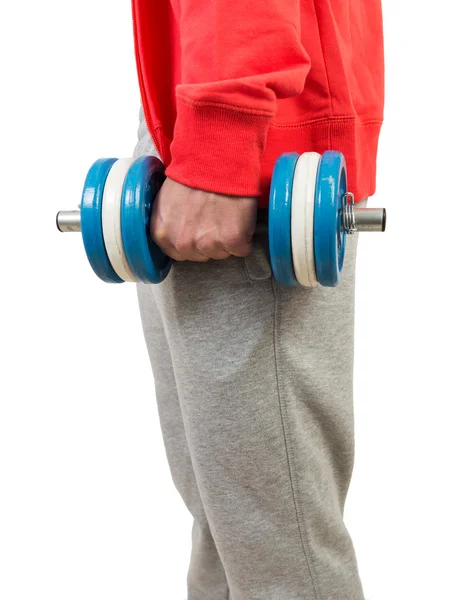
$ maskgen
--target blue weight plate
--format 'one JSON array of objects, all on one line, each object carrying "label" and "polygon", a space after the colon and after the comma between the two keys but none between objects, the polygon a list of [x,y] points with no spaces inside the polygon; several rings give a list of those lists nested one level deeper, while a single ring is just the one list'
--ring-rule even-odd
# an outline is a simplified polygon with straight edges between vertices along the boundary
[{"label": "blue weight plate", "polygon": [[339,282],[344,260],[346,237],[342,221],[342,199],[347,190],[347,180],[345,158],[340,152],[328,151],[323,154],[319,167],[315,195],[314,230],[314,247],[316,271],[318,280],[321,285],[331,287],[337,286]]},{"label": "blue weight plate", "polygon": [[105,184],[109,171],[117,159],[98,159],[91,167],[87,175],[83,189],[81,205],[81,229],[83,242],[87,257],[92,268],[98,277],[108,283],[122,283],[123,281],[115,272],[109,260],[105,247],[102,229],[102,201]]},{"label": "blue weight plate", "polygon": [[144,283],[153,284],[162,282],[166,277],[173,261],[164,254],[151,238],[149,229],[152,205],[165,178],[163,165],[159,159],[153,156],[144,156],[136,160],[130,168],[126,177],[123,188],[121,222],[123,243],[127,260],[131,269],[138,280]]},{"label": "blue weight plate", "polygon": [[270,258],[274,276],[278,283],[285,286],[297,286],[292,257],[291,230],[291,211],[293,182],[295,170],[299,155],[295,152],[282,154],[278,159],[275,164],[271,182],[268,223]]}]

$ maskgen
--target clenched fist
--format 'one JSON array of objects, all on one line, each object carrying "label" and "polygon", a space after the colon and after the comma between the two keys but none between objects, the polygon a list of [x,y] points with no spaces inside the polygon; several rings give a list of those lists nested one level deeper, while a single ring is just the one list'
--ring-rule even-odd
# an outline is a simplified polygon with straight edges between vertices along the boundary
[{"label": "clenched fist", "polygon": [[187,260],[201,262],[205,262],[211,259],[224,259],[232,255],[243,257],[251,253],[252,239],[256,227],[257,211],[257,198],[229,196],[213,193],[191,188],[167,178],[161,188],[152,209],[151,224],[151,237],[166,254],[177,261]]}]

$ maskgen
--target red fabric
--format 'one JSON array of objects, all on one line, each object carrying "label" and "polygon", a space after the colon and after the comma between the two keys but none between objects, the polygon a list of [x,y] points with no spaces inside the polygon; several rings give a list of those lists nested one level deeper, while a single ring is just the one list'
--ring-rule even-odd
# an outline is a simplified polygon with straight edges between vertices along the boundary
[{"label": "red fabric", "polygon": [[343,152],[347,162],[349,187],[358,201],[374,194],[378,135],[383,117],[384,85],[382,20],[380,0],[166,0],[132,0],[137,68],[145,116],[152,138],[166,166],[166,174],[173,179],[192,187],[229,195],[259,196],[259,206],[267,206],[271,175],[275,161],[280,153],[335,150]]}]

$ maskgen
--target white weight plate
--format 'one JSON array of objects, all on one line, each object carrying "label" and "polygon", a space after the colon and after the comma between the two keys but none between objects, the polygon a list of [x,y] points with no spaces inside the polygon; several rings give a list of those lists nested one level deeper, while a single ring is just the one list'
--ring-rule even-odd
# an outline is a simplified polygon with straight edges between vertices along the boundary
[{"label": "white weight plate", "polygon": [[304,287],[314,287],[317,282],[315,266],[313,237],[314,229],[314,209],[316,181],[321,155],[314,152],[308,152],[301,155],[298,160],[295,171],[292,194],[291,225],[292,254],[295,273],[297,281]]},{"label": "white weight plate", "polygon": [[123,187],[126,176],[130,167],[135,160],[130,158],[117,160],[111,168],[107,177],[103,194],[102,207],[102,228],[104,241],[106,250],[110,263],[115,271],[124,281],[133,282],[138,282],[127,261],[122,239],[121,228],[121,203]]}]

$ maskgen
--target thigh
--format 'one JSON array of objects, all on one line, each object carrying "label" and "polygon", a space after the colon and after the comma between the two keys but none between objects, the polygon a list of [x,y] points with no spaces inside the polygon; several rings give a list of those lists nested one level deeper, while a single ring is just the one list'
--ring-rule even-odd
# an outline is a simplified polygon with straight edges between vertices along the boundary
[{"label": "thigh", "polygon": [[251,257],[199,263],[176,263],[165,283],[152,287],[167,332],[190,454],[208,522],[227,575],[232,598],[312,599],[317,589],[339,600],[356,600],[362,598],[351,541],[342,521],[342,510],[352,468],[353,452],[352,388],[352,358],[354,302],[354,264],[356,236],[349,238],[344,279],[337,289],[282,288],[272,278],[264,244],[259,240]]},{"label": "thigh", "polygon": [[186,505],[196,518],[204,518],[187,443],[171,357],[162,320],[153,295],[149,286],[142,284],[137,284],[137,290],[143,330],[154,378],[159,418],[165,449],[173,480]]},{"label": "thigh", "polygon": [[167,340],[166,333],[160,313],[150,286],[139,283],[137,289],[143,329],[154,377],[160,424],[167,457],[173,481],[183,500],[194,519],[192,531],[192,550],[187,580],[188,584],[188,599],[192,600],[201,597],[200,592],[206,598],[220,600],[227,599],[228,589],[225,573],[213,541],[196,480],[182,416],[172,359]]}]

